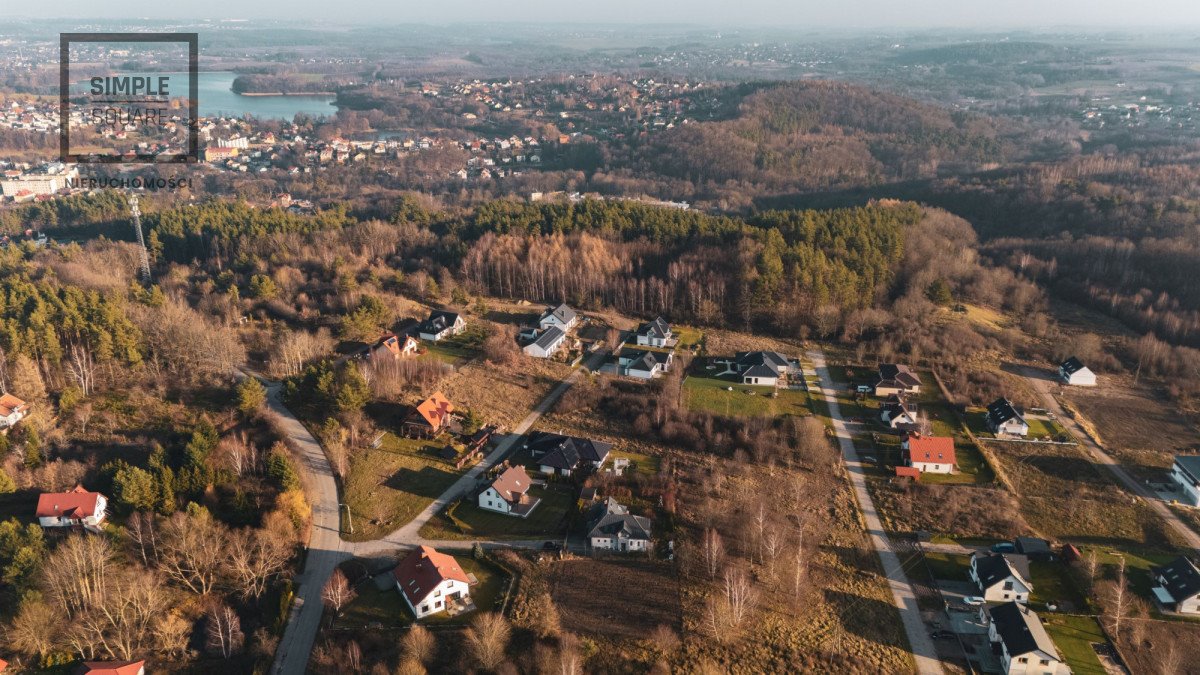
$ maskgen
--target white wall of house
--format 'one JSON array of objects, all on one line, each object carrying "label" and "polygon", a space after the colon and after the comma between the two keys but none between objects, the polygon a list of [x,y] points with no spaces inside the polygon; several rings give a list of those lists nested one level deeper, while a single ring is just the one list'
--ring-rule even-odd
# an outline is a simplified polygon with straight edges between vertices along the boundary
[{"label": "white wall of house", "polygon": [[506,514],[510,513],[511,509],[510,503],[505,499],[493,488],[489,487],[478,495],[478,506],[483,509]]},{"label": "white wall of house", "polygon": [[1001,424],[995,432],[1023,436],[1028,435],[1029,425],[1023,421],[1017,418],[1012,418]]},{"label": "white wall of house", "polygon": [[638,552],[647,550],[649,540],[623,537],[592,537],[591,542],[592,548],[600,550],[610,550]]},{"label": "white wall of house", "polygon": [[566,338],[565,334],[563,337],[553,342],[544,348],[535,342],[525,346],[523,350],[525,354],[537,358],[548,358],[559,350]]},{"label": "white wall of house", "polygon": [[763,386],[777,386],[778,381],[778,377],[761,377],[743,376],[743,384]]},{"label": "white wall of house", "polygon": [[551,475],[558,474],[564,476],[570,476],[572,472],[570,469],[556,469],[558,468],[542,465],[540,467],[541,472],[547,474]]},{"label": "white wall of house", "polygon": [[[1005,602],[1010,601],[1027,602],[1031,589],[1019,579],[1011,575],[1007,578],[986,589],[981,589],[983,598],[990,602]],[[981,586],[974,560],[971,565],[970,576],[977,586]]]},{"label": "white wall of house", "polygon": [[953,464],[920,462],[912,462],[911,465],[924,473],[936,473],[947,474],[952,473],[953,468]]},{"label": "white wall of house", "polygon": [[1066,383],[1075,386],[1097,386],[1096,376],[1089,368],[1085,367],[1069,375],[1065,371],[1060,365],[1059,373],[1060,379]]},{"label": "white wall of house", "polygon": [[24,416],[24,412],[15,411],[10,414],[11,415],[0,417],[0,428],[6,428],[16,425]]},{"label": "white wall of house", "polygon": [[555,326],[566,332],[577,323],[578,319],[577,317],[567,322],[562,321],[557,316],[549,315],[539,321],[540,328],[543,330],[550,327]]},{"label": "white wall of house", "polygon": [[640,334],[636,336],[635,344],[641,346],[667,347],[667,338],[661,338],[656,336],[642,335]]},{"label": "white wall of house", "polygon": [[1172,478],[1179,488],[1180,500],[1181,502],[1191,506],[1200,506],[1200,487],[1193,483],[1191,479],[1181,468],[1178,464],[1174,464],[1172,471]]},{"label": "white wall of house", "polygon": [[456,580],[445,580],[418,602],[414,604],[402,590],[400,580],[396,580],[396,589],[418,619],[434,614],[445,611],[446,607],[446,601],[448,597],[459,597],[464,598],[469,597],[469,584]]}]

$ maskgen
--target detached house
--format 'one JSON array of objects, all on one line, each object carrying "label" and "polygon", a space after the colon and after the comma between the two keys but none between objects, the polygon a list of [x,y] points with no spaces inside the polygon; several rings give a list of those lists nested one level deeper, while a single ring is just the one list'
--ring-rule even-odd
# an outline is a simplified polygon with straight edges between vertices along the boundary
[{"label": "detached house", "polygon": [[525,443],[543,473],[569,476],[578,472],[589,472],[602,467],[611,451],[612,444],[600,441],[544,432],[534,432]]},{"label": "detached house", "polygon": [[647,550],[651,540],[651,521],[647,518],[629,514],[627,509],[611,497],[603,502],[594,506],[589,513],[588,528],[590,543],[593,549],[618,551],[622,552]]},{"label": "detached house", "polygon": [[401,337],[393,333],[385,333],[369,350],[370,359],[399,359],[407,356],[416,355],[419,349],[419,343],[413,337],[406,335]]},{"label": "detached house", "polygon": [[1172,469],[1171,477],[1178,489],[1179,501],[1190,506],[1200,506],[1200,455],[1181,455],[1175,457]]},{"label": "detached house", "polygon": [[78,672],[82,675],[145,675],[145,661],[119,661],[107,662],[97,661],[83,662]]},{"label": "detached house", "polygon": [[5,393],[0,398],[0,429],[7,429],[14,426],[28,414],[28,406],[26,402],[9,393]]},{"label": "detached house", "polygon": [[439,310],[434,310],[426,320],[419,325],[418,334],[421,339],[433,342],[461,333],[465,328],[465,321],[458,313]]},{"label": "detached house", "polygon": [[880,406],[880,420],[891,429],[911,430],[920,428],[917,404],[899,395],[894,394],[889,396]]},{"label": "detached house", "polygon": [[404,422],[404,427],[409,436],[432,438],[448,427],[451,421],[455,406],[440,392],[435,392],[432,396],[415,407]]},{"label": "detached house", "polygon": [[763,386],[778,386],[779,380],[786,377],[790,364],[786,356],[774,351],[739,352],[734,362],[734,367],[741,379],[743,384]]},{"label": "detached house", "polygon": [[986,423],[989,430],[996,434],[1006,434],[1024,436],[1029,433],[1029,426],[1023,416],[1023,411],[1015,406],[1006,398],[1001,398],[987,406]]},{"label": "detached house", "polygon": [[563,330],[556,326],[550,326],[541,332],[534,341],[530,343],[523,348],[524,353],[534,358],[550,358],[560,349],[566,340],[567,336]]},{"label": "detached house", "polygon": [[533,483],[522,466],[513,466],[497,476],[489,486],[479,494],[477,499],[479,508],[524,518],[536,507],[540,500],[527,495]]},{"label": "detached house", "polygon": [[63,493],[44,493],[39,496],[36,512],[40,525],[45,528],[54,527],[82,527],[92,531],[99,532],[106,515],[107,498],[100,493],[88,491],[78,484],[74,489]]},{"label": "detached house", "polygon": [[899,364],[880,364],[878,371],[879,380],[873,389],[876,397],[887,397],[893,395],[904,395],[920,393],[921,387],[921,381],[918,375],[911,370],[907,365]]},{"label": "detached house", "polygon": [[950,437],[927,436],[919,433],[907,435],[901,445],[904,455],[904,460],[907,465],[916,468],[921,472],[936,473],[952,473],[956,466],[954,439]]},{"label": "detached house", "polygon": [[668,323],[662,317],[658,317],[652,321],[640,324],[635,333],[635,343],[640,346],[669,347],[674,341],[673,333]]},{"label": "detached house", "polygon": [[1187,557],[1181,556],[1167,565],[1150,567],[1156,584],[1152,589],[1154,595],[1159,604],[1170,611],[1186,614],[1200,614],[1200,569]]},{"label": "detached house", "polygon": [[979,588],[984,599],[990,602],[1014,601],[1027,602],[1032,591],[1032,587],[1027,559],[1023,556],[1008,554],[975,552],[971,557],[969,574],[972,580]]},{"label": "detached house", "polygon": [[565,304],[561,304],[556,307],[551,307],[546,309],[539,319],[539,327],[544,330],[552,327],[556,327],[565,332],[570,330],[577,323],[579,318],[577,313],[571,308]]},{"label": "detached house", "polygon": [[615,358],[616,374],[643,379],[654,379],[669,370],[673,360],[673,354],[669,352],[659,352],[624,348]]},{"label": "detached house", "polygon": [[396,587],[417,619],[450,609],[454,604],[470,604],[469,590],[470,579],[452,556],[440,553],[428,546],[420,546],[409,553],[392,572]]},{"label": "detached house", "polygon": [[1012,601],[986,610],[990,618],[988,634],[990,642],[999,647],[1002,672],[1009,675],[1065,675],[1071,672],[1069,667],[1064,663],[1038,616],[1026,606]]},{"label": "detached house", "polygon": [[1072,356],[1062,363],[1059,367],[1059,376],[1062,381],[1067,384],[1077,386],[1096,386],[1096,375],[1088,368],[1076,357]]}]

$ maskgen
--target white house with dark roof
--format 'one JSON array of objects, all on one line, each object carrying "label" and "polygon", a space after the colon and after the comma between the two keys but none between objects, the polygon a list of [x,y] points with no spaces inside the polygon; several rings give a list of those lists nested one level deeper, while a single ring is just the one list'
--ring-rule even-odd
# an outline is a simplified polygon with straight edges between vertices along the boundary
[{"label": "white house with dark roof", "polygon": [[1072,356],[1060,364],[1059,369],[1059,378],[1066,384],[1076,386],[1096,386],[1097,382],[1095,373],[1088,368],[1075,356]]},{"label": "white house with dark roof", "polygon": [[881,398],[893,395],[903,395],[920,393],[921,387],[921,378],[906,365],[902,364],[880,364],[878,371],[879,380],[874,387],[874,395]]},{"label": "white house with dark roof", "polygon": [[998,646],[1002,672],[1011,675],[1068,675],[1071,671],[1060,655],[1038,616],[1025,605],[1013,601],[987,609],[981,609],[981,614],[985,614],[985,619],[990,619],[988,633],[990,642]]},{"label": "white house with dark roof", "polygon": [[657,378],[669,370],[673,360],[673,354],[669,352],[659,352],[655,351],[624,348],[610,361],[610,367],[616,374],[643,379],[650,379]]},{"label": "white house with dark roof", "polygon": [[524,353],[535,358],[550,358],[562,347],[567,338],[566,332],[556,326],[550,326],[544,330],[531,342],[523,348]]},{"label": "white house with dark roof", "polygon": [[737,375],[743,384],[761,386],[776,386],[786,377],[791,365],[786,356],[778,352],[770,351],[739,352],[730,366]]},{"label": "white house with dark roof", "polygon": [[535,432],[528,437],[525,445],[543,473],[569,476],[577,472],[588,472],[599,469],[605,464],[613,444],[596,440],[545,432]]},{"label": "white house with dark roof", "polygon": [[989,602],[999,602],[1012,601],[1027,602],[1033,589],[1027,559],[1023,556],[1012,554],[990,553],[976,552],[971,555],[969,575],[972,581],[979,587],[982,597]]},{"label": "white house with dark roof", "polygon": [[640,346],[667,347],[672,345],[674,336],[668,323],[660,316],[650,322],[642,323],[635,332],[635,343]]},{"label": "white house with dark roof", "polygon": [[440,310],[434,310],[426,320],[419,325],[418,332],[420,338],[427,341],[436,342],[450,336],[460,334],[465,328],[466,324],[464,319],[458,313]]},{"label": "white house with dark roof", "polygon": [[647,518],[629,514],[628,509],[610,497],[596,506],[589,512],[588,529],[588,538],[593,549],[626,552],[646,551],[650,546],[652,522]]},{"label": "white house with dark roof", "polygon": [[1156,585],[1151,589],[1157,602],[1169,611],[1185,614],[1200,614],[1200,570],[1192,560],[1182,555],[1167,565],[1150,567]]},{"label": "white house with dark roof", "polygon": [[880,420],[891,429],[917,429],[921,426],[918,414],[918,406],[916,402],[900,395],[893,394],[880,404]]},{"label": "white house with dark roof", "polygon": [[1023,411],[1006,398],[1000,398],[987,406],[986,423],[989,430],[996,434],[1005,434],[1021,436],[1028,436],[1029,426],[1023,415]]},{"label": "white house with dark roof", "polygon": [[548,307],[539,319],[538,326],[543,330],[547,329],[551,327],[556,327],[565,332],[570,330],[579,320],[578,314],[571,308],[564,303],[554,307]]},{"label": "white house with dark roof", "polygon": [[1172,469],[1171,478],[1177,487],[1178,501],[1189,506],[1200,506],[1200,455],[1181,455],[1175,457]]}]

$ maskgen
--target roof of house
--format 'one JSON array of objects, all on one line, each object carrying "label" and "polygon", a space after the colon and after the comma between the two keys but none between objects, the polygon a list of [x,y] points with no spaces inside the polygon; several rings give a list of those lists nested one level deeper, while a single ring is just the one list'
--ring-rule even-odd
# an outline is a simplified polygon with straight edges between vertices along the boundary
[{"label": "roof of house", "polygon": [[1152,567],[1151,570],[1154,575],[1161,578],[1165,589],[1177,602],[1194,597],[1200,593],[1200,569],[1188,558],[1183,555],[1166,565]]},{"label": "roof of house", "polygon": [[987,417],[996,425],[1002,424],[1012,419],[1017,419],[1024,423],[1023,414],[1021,410],[1013,405],[1007,398],[1000,398],[987,406]]},{"label": "roof of house", "polygon": [[630,351],[623,351],[621,355],[633,358],[628,367],[630,369],[635,369],[641,371],[652,371],[659,365],[666,365],[667,359],[657,352],[647,351],[632,350]]},{"label": "roof of house", "polygon": [[542,332],[532,344],[544,350],[548,349],[565,337],[565,333],[561,329],[556,326],[550,326]]},{"label": "roof of house", "polygon": [[5,393],[0,398],[0,417],[7,417],[15,412],[20,412],[27,406],[26,402],[9,393]]},{"label": "roof of house", "polygon": [[1036,651],[1040,651],[1058,660],[1062,660],[1055,646],[1037,615],[1027,607],[1014,602],[1010,602],[991,608],[989,612],[997,633],[1011,657],[1027,654]]},{"label": "roof of house", "polygon": [[892,394],[887,397],[880,405],[881,412],[887,412],[890,420],[906,414],[911,418],[915,420],[918,411],[918,407],[916,403],[903,396]]},{"label": "roof of house", "polygon": [[752,352],[739,352],[736,356],[736,361],[740,369],[747,369],[759,365],[763,365],[775,368],[777,374],[779,368],[785,368],[789,366],[789,362],[787,357],[778,352],[772,351],[754,351]]},{"label": "roof of house", "polygon": [[455,409],[453,405],[440,390],[415,407],[415,414],[409,419],[422,420],[435,429],[441,428],[447,418]]},{"label": "roof of house", "polygon": [[910,434],[906,440],[909,459],[913,462],[936,463],[956,463],[954,439],[950,437],[929,436],[920,434]]},{"label": "roof of house", "polygon": [[741,373],[743,377],[778,378],[779,374],[777,369],[765,364],[757,364],[748,368]]},{"label": "roof of house", "polygon": [[540,318],[539,322],[551,317],[553,317],[565,324],[571,323],[577,319],[577,312],[564,303],[555,307],[551,307],[546,310]]},{"label": "roof of house", "polygon": [[671,330],[669,325],[661,316],[656,318],[652,321],[640,324],[637,330],[636,334],[657,338],[665,338],[670,334]]},{"label": "roof of house", "polygon": [[409,553],[392,572],[406,598],[414,605],[418,604],[431,592],[444,581],[451,580],[469,583],[469,578],[452,556],[441,553],[428,546],[420,546]]},{"label": "roof of house", "polygon": [[1014,543],[1017,551],[1023,554],[1046,554],[1052,552],[1050,544],[1047,540],[1036,537],[1020,536],[1015,538]]},{"label": "roof of house", "polygon": [[907,387],[913,387],[921,385],[920,377],[910,369],[909,366],[902,364],[881,364],[878,371],[881,383],[893,383]]},{"label": "roof of house", "polygon": [[1174,458],[1175,463],[1181,467],[1185,472],[1191,476],[1193,480],[1200,482],[1200,455],[1179,455]]},{"label": "roof of house", "polygon": [[1072,374],[1087,367],[1076,357],[1072,356],[1060,364],[1060,368],[1068,375]]},{"label": "roof of house", "polygon": [[88,491],[79,484],[71,490],[63,493],[44,493],[39,496],[36,513],[36,517],[65,517],[78,520],[96,515],[100,493]]},{"label": "roof of house", "polygon": [[135,675],[144,667],[145,661],[135,661],[105,662],[93,661],[83,663],[80,672],[85,674],[108,675]]},{"label": "roof of house", "polygon": [[1013,576],[1021,580],[1028,587],[1032,588],[1028,581],[1029,577],[1028,561],[1024,556],[996,553],[977,553],[972,554],[976,571],[982,588],[987,589]]},{"label": "roof of house", "polygon": [[606,459],[612,447],[611,443],[589,439],[567,436],[545,432],[534,432],[527,441],[527,445],[535,457],[540,455],[539,465],[568,470],[574,469],[581,461],[600,463]]},{"label": "roof of house", "polygon": [[433,310],[428,318],[420,326],[419,331],[428,334],[437,334],[442,332],[455,325],[458,321],[460,317],[458,313],[441,310]]},{"label": "roof of house", "polygon": [[512,466],[494,479],[490,486],[504,499],[512,503],[518,502],[530,489],[532,482],[523,466]]},{"label": "roof of house", "polygon": [[613,537],[620,536],[633,539],[650,539],[652,523],[648,518],[629,514],[627,508],[620,504],[613,498],[609,498],[593,507],[589,512],[589,537],[606,536]]}]

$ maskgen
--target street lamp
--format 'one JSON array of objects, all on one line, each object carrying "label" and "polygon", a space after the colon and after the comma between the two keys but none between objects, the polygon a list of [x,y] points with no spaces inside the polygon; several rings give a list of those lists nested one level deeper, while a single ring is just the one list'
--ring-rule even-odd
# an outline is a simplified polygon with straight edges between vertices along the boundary
[{"label": "street lamp", "polygon": [[353,534],[354,532],[353,524],[352,519],[352,515],[350,509],[348,505],[344,503],[339,503],[339,507],[345,507],[346,511],[349,528],[349,534]]}]

